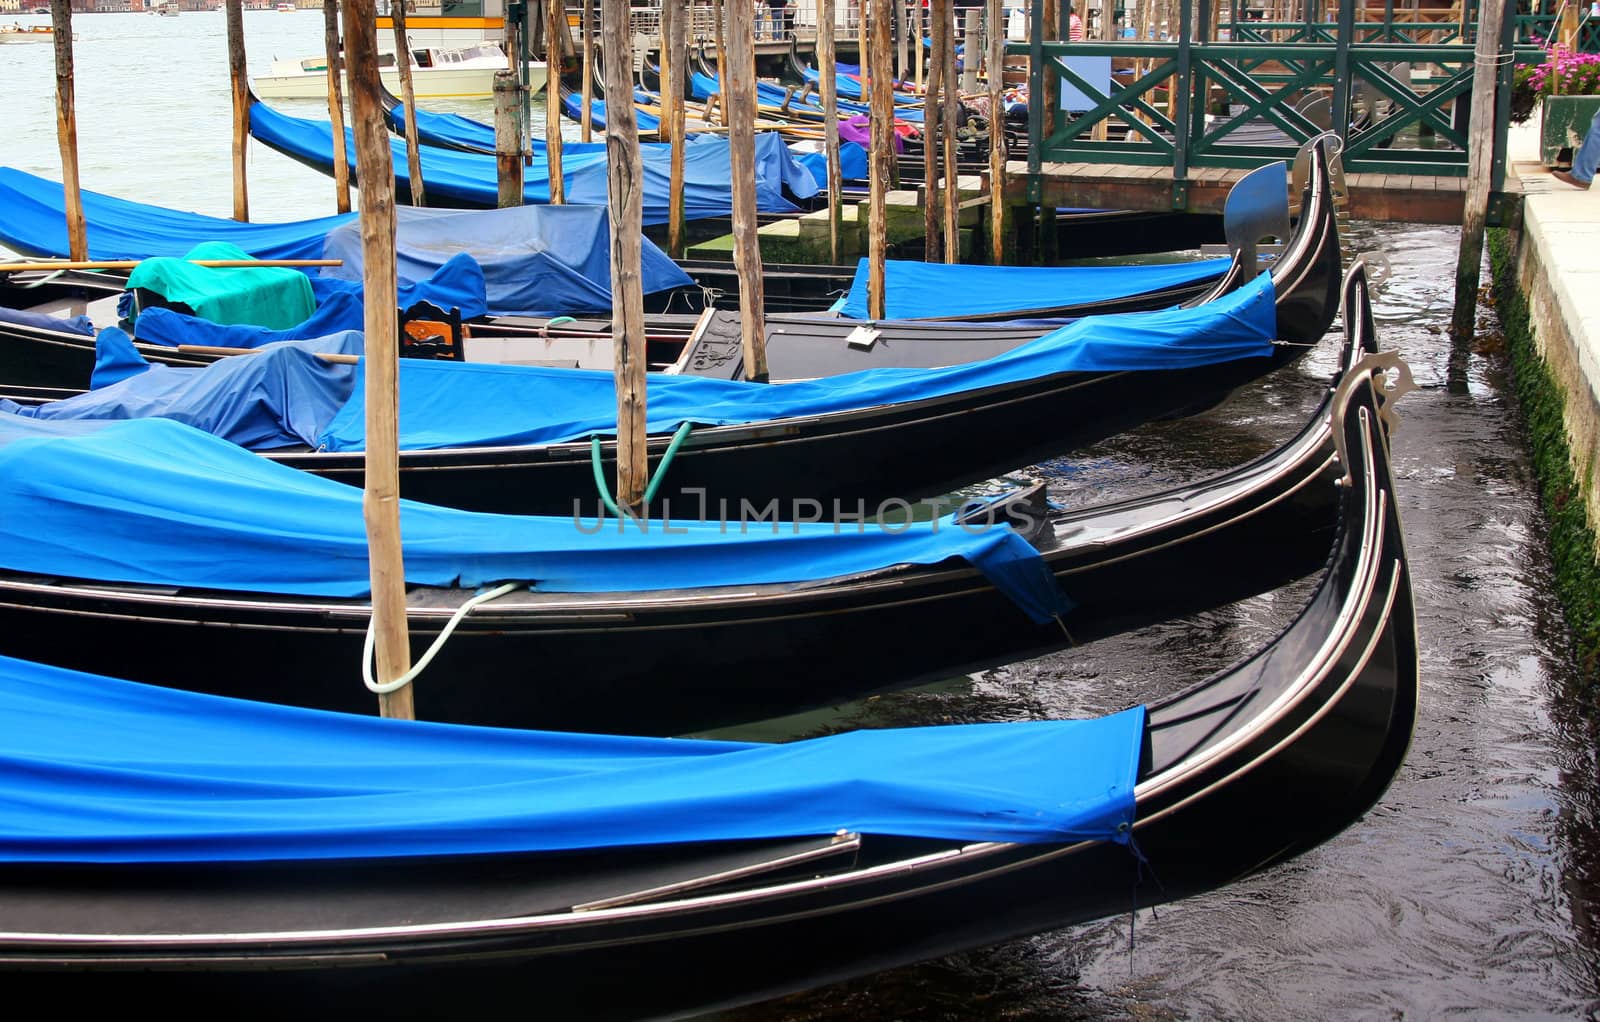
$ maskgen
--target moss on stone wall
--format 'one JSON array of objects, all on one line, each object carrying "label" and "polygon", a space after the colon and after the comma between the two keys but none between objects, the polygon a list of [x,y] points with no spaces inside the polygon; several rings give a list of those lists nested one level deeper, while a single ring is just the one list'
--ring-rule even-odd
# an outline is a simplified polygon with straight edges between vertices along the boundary
[{"label": "moss on stone wall", "polygon": [[1525,428],[1548,522],[1557,593],[1574,640],[1583,682],[1590,697],[1600,696],[1600,565],[1596,564],[1594,527],[1587,519],[1582,485],[1594,480],[1579,481],[1574,476],[1564,423],[1565,395],[1554,380],[1535,347],[1527,304],[1517,285],[1516,253],[1510,236],[1503,228],[1488,231],[1495,304],[1507,341],[1516,393],[1523,413]]}]

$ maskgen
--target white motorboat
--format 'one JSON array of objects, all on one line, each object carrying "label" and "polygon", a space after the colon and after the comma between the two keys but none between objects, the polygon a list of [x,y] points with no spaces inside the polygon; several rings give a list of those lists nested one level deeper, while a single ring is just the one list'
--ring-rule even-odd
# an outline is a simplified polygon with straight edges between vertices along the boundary
[{"label": "white motorboat", "polygon": [[[451,97],[492,98],[494,74],[510,66],[502,46],[485,41],[453,47],[412,49],[412,74],[414,94],[418,99]],[[270,73],[253,78],[253,92],[262,99],[326,98],[326,57],[321,54],[296,60],[274,60]],[[401,89],[395,52],[379,53],[380,75],[384,85],[397,95]],[[536,93],[545,86],[546,64],[530,61],[528,67],[530,85]]]},{"label": "white motorboat", "polygon": [[14,23],[7,25],[0,25],[0,44],[7,43],[48,43],[54,41],[54,34],[52,26],[25,26]]}]

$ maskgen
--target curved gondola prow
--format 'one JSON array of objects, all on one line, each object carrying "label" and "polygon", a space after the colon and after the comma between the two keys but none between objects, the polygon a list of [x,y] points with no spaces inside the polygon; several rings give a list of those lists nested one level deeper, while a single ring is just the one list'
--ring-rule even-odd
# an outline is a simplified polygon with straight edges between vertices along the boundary
[{"label": "curved gondola prow", "polygon": [[[1404,759],[1416,723],[1418,651],[1411,583],[1395,501],[1387,438],[1385,396],[1377,382],[1395,355],[1366,357],[1349,372],[1331,401],[1331,426],[1348,452],[1348,482],[1341,487],[1344,522],[1323,579],[1296,618],[1263,650],[1200,684],[1150,706],[1149,733],[1134,830],[1158,876],[1168,864],[1183,863],[1180,882],[1164,886],[1160,897],[1176,897],[1236,877],[1242,863],[1249,873],[1312,847],[1353,823],[1381,797]],[[1348,342],[1370,352],[1376,347],[1359,266],[1345,281]],[[1216,861],[1217,875],[1188,867],[1194,862]],[[1194,824],[1194,806],[1206,805],[1205,827]],[[1215,851],[1220,840],[1236,845],[1224,856]]]},{"label": "curved gondola prow", "polygon": [[[1270,270],[1277,295],[1277,339],[1291,344],[1314,345],[1329,331],[1338,312],[1343,257],[1328,165],[1322,153],[1332,135],[1320,137],[1304,149],[1309,169],[1300,183],[1300,217]],[[1185,307],[1195,307],[1234,291],[1256,275],[1258,264],[1252,246],[1232,245],[1232,261],[1224,275],[1203,294],[1183,303]],[[1284,228],[1263,198],[1257,198],[1247,204],[1256,205],[1262,212],[1236,216],[1232,235],[1236,238],[1249,237],[1258,230],[1253,241]],[[1239,182],[1252,182],[1251,191],[1265,192],[1272,181],[1283,182],[1282,164],[1265,166]]]},{"label": "curved gondola prow", "polygon": [[1339,308],[1343,268],[1343,256],[1327,152],[1331,144],[1337,144],[1337,136],[1323,135],[1308,148],[1309,170],[1301,196],[1300,226],[1272,269],[1274,287],[1278,295],[1278,340],[1293,344],[1310,345],[1318,343],[1332,326]]}]

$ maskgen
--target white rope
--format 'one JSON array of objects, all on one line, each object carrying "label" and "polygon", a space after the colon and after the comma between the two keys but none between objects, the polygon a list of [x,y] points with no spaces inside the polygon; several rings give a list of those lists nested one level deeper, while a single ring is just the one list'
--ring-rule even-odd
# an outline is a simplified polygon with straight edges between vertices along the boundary
[{"label": "white rope", "polygon": [[47,273],[36,280],[27,283],[19,284],[13,284],[13,286],[22,289],[36,288],[55,280],[63,275],[67,271],[63,270],[55,270]]},{"label": "white rope", "polygon": [[460,606],[420,660],[402,676],[392,681],[381,684],[375,681],[373,676],[375,616],[370,618],[365,637],[362,661],[363,682],[368,690],[376,694],[390,694],[411,683],[428,665],[465,616],[479,605],[507,594],[521,587],[522,583],[505,583],[491,590],[474,596]]}]

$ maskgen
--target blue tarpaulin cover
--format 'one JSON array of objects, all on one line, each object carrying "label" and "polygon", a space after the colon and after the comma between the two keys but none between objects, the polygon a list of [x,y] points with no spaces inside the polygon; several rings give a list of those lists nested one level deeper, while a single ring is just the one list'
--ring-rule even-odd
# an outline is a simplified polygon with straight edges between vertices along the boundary
[{"label": "blue tarpaulin cover", "polygon": [[[1111,299],[1185,285],[1220,276],[1231,262],[1226,257],[1186,262],[1122,266],[1040,267],[961,265],[895,260],[885,262],[886,319],[923,318],[947,318],[1032,310]],[[861,259],[849,292],[835,308],[842,317],[868,319],[868,260]]]},{"label": "blue tarpaulin cover", "polygon": [[[420,243],[408,237],[403,246],[397,237],[396,252],[398,272],[397,308],[407,310],[417,303],[426,301],[446,311],[458,310],[464,320],[479,317],[488,312],[486,272],[475,256],[457,249],[447,252],[440,247],[429,249],[425,241]],[[327,267],[337,273],[311,278],[312,287],[320,306],[339,294],[350,295],[364,302],[364,289],[360,272],[361,249],[358,243],[353,252],[337,249],[326,258],[356,258],[356,271],[350,274],[349,267]],[[348,230],[342,229],[330,233],[328,242],[360,233],[354,224]],[[296,337],[316,336],[303,330]],[[502,295],[508,281],[502,280]],[[408,233],[403,226],[398,233]],[[401,218],[402,226],[409,218]]]},{"label": "blue tarpaulin cover", "polygon": [[[870,369],[829,378],[776,385],[659,374],[648,379],[647,427],[651,433],[670,433],[682,422],[710,425],[756,422],[920,400],[1071,371],[1112,371],[1186,368],[1243,358],[1270,356],[1276,329],[1274,292],[1269,274],[1262,274],[1239,290],[1194,308],[1085,317],[1015,349],[986,360],[936,369]],[[614,377],[610,372],[402,360],[400,390],[400,444],[408,449],[507,444],[548,444],[616,432]],[[329,450],[360,450],[365,444],[361,386],[322,434],[321,446]]]},{"label": "blue tarpaulin cover", "polygon": [[[354,213],[280,224],[242,222],[129,201],[86,190],[82,194],[90,259],[99,260],[142,259],[157,256],[182,257],[197,243],[210,240],[226,241],[260,259],[320,259],[326,232],[356,219]],[[0,243],[27,255],[66,258],[69,252],[62,184],[7,167],[0,167]]]},{"label": "blue tarpaulin cover", "polygon": [[[490,209],[498,206],[498,175],[495,156],[423,146],[421,157],[429,202]],[[717,135],[698,136],[685,145],[683,203],[688,220],[726,215],[731,211],[732,175],[728,140]],[[258,102],[250,107],[251,134],[270,147],[330,174],[332,170],[332,137],[329,122],[291,117]],[[756,135],[757,207],[766,212],[794,212],[798,209],[784,194],[785,187],[799,199],[816,194],[817,186],[811,175],[792,158],[778,133],[769,132]],[[606,156],[603,150],[575,153],[562,161],[567,203],[605,205],[607,200]],[[644,224],[660,224],[668,221],[671,191],[670,159],[664,147],[648,147],[641,152],[644,177]],[[537,160],[524,170],[526,201],[539,204],[549,202],[548,163]],[[409,173],[403,139],[391,139],[394,172],[398,186],[408,188]],[[351,168],[355,168],[354,132],[346,129],[346,146]]]},{"label": "blue tarpaulin cover", "polygon": [[363,347],[361,333],[349,331],[340,334],[272,345],[256,355],[226,358],[204,368],[150,365],[119,380],[70,398],[25,407],[0,398],[0,410],[42,420],[121,420],[160,417],[180,421],[254,451],[314,444],[321,429],[351,394],[355,376],[354,365],[327,363],[314,354],[359,354]]},{"label": "blue tarpaulin cover", "polygon": [[[560,100],[562,113],[575,122],[582,122],[582,96],[563,91]],[[590,101],[591,125],[594,130],[603,130],[606,125],[606,104],[603,98],[592,95]],[[637,129],[642,132],[649,131],[660,131],[660,118],[645,111],[636,109],[635,113]]]},{"label": "blue tarpaulin cover", "polygon": [[[319,302],[309,319],[282,330],[244,324],[219,325],[165,308],[151,308],[140,314],[136,331],[139,341],[173,347],[192,345],[253,349],[281,341],[318,338],[336,334],[347,335],[339,347],[323,347],[315,350],[359,354],[365,349],[359,331],[364,330],[364,306],[360,282],[317,276],[310,281]],[[409,309],[416,302],[427,300],[446,310],[459,309],[465,319],[483,314],[485,307],[483,272],[470,255],[459,253],[448,258],[430,278],[413,283],[402,283],[397,290],[398,308]],[[99,389],[146,370],[149,366],[130,338],[120,327],[102,329],[96,339],[96,364],[91,379],[91,389]]]},{"label": "blue tarpaulin cover", "polygon": [[70,317],[50,315],[0,306],[0,322],[58,332],[72,333],[87,336],[95,334],[95,327],[87,315],[78,315]]},{"label": "blue tarpaulin cover", "polygon": [[[594,206],[530,207],[477,211],[397,207],[397,263],[401,288],[437,278],[451,255],[469,254],[482,268],[484,294],[475,301],[418,294],[446,307],[461,306],[464,315],[558,315],[610,309],[609,260],[595,255],[609,251],[603,196],[598,215]],[[154,256],[184,256],[195,243],[221,237],[256,258],[359,258],[357,221],[350,215],[276,224],[252,224],[185,213],[87,192],[83,194],[93,259],[142,259]],[[0,208],[8,211],[0,221],[0,240],[23,253],[67,257],[61,185],[8,168],[0,168]],[[687,284],[691,279],[646,238],[642,250],[642,285],[646,294]],[[353,269],[327,266],[312,282],[315,289],[323,279],[359,277]],[[583,303],[563,308],[563,299]]]},{"label": "blue tarpaulin cover", "polygon": [[[352,597],[368,592],[368,549],[360,489],[278,464],[195,428],[164,418],[96,422],[90,433],[85,420],[57,423],[0,412],[0,487],[6,494],[6,514],[0,517],[0,567],[17,572],[194,588]],[[948,518],[890,527],[839,528],[835,523],[739,525],[712,521],[622,528],[561,517],[527,517],[478,513],[401,501],[405,578],[414,585],[471,587],[505,581],[527,582],[540,591],[612,592],[809,581],[906,564],[966,559],[1035,619],[1043,622],[1071,607],[1035,549],[1007,527],[967,529]]]},{"label": "blue tarpaulin cover", "polygon": [[0,657],[0,804],[0,862],[140,863],[338,859],[534,852],[835,834],[840,831],[960,841],[1054,842],[1124,840],[1137,812],[1133,795],[1146,714],[1142,706],[1094,720],[989,723],[853,732],[785,744],[624,737],[506,730],[344,715],[185,693]]},{"label": "blue tarpaulin cover", "polygon": [[[867,150],[859,143],[843,140],[839,145],[841,176],[842,181],[868,181],[870,170]],[[826,152],[799,148],[799,143],[790,147],[799,162],[820,182],[826,183],[827,178]]]},{"label": "blue tarpaulin cover", "polygon": [[[562,315],[594,311],[611,312],[610,226],[605,205],[570,205],[528,206],[486,211],[408,210],[397,230],[397,264],[400,277],[416,281],[436,275],[467,244],[482,271],[487,312],[493,315]],[[353,223],[328,233],[324,250],[325,258],[343,259],[343,266],[328,268],[319,280],[338,278],[360,281],[363,261],[358,224]],[[644,294],[693,284],[693,280],[649,239],[642,239],[640,275]],[[486,310],[470,311],[463,305],[463,316],[477,316]]]}]

